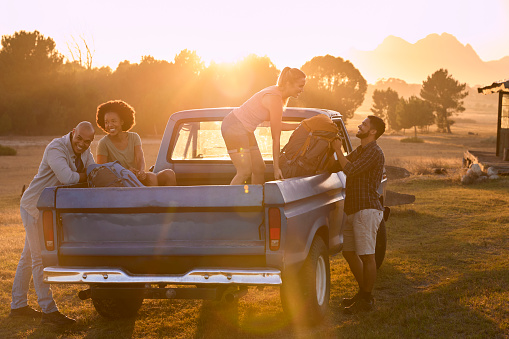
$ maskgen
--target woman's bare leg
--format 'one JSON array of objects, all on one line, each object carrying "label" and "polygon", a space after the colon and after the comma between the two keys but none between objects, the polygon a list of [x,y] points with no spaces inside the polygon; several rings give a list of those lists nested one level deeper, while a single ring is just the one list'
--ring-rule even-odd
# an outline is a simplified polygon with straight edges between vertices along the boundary
[{"label": "woman's bare leg", "polygon": [[142,181],[141,182],[146,186],[158,186],[158,182],[156,174],[152,172],[146,172],[146,178]]},{"label": "woman's bare leg", "polygon": [[250,152],[237,152],[235,153],[231,153],[229,154],[235,167],[237,172],[235,176],[231,181],[230,185],[240,185],[244,184],[247,179],[252,175],[252,169],[251,156]]},{"label": "woman's bare leg", "polygon": [[156,174],[157,178],[158,186],[175,186],[176,184],[176,176],[174,171],[170,169],[166,169],[161,171]]},{"label": "woman's bare leg", "polygon": [[259,149],[254,149],[256,150],[251,150],[252,176],[251,184],[263,184],[265,181],[265,170],[266,166],[260,151]]}]

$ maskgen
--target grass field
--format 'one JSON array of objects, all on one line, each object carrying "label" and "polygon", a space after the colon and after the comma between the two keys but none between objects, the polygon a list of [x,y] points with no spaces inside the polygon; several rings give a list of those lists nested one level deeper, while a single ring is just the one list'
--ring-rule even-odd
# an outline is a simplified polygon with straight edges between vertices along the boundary
[{"label": "grass field", "polygon": [[[76,285],[53,287],[54,297],[61,311],[77,319],[78,324],[64,331],[39,326],[37,320],[23,321],[8,318],[11,288],[15,270],[24,243],[24,232],[19,215],[19,196],[23,184],[28,184],[36,171],[46,144],[51,138],[0,138],[0,144],[14,145],[18,152],[18,156],[0,157],[0,294],[0,338],[155,338],[164,337],[189,338],[509,338],[509,178],[471,186],[462,186],[459,181],[459,170],[463,151],[467,149],[494,150],[494,144],[484,142],[496,131],[472,126],[479,135],[468,135],[469,127],[458,124],[455,135],[431,134],[419,135],[426,140],[424,144],[406,144],[398,141],[406,135],[388,135],[379,140],[389,164],[406,167],[411,171],[424,167],[447,167],[450,174],[446,176],[414,176],[389,183],[389,190],[416,195],[415,204],[392,208],[392,216],[387,224],[388,246],[386,260],[379,271],[375,291],[377,310],[369,314],[350,316],[341,314],[340,301],[342,297],[351,296],[357,288],[342,256],[334,256],[331,261],[331,306],[329,314],[320,326],[309,330],[287,322],[282,311],[278,288],[253,289],[236,304],[230,305],[210,301],[146,300],[136,318],[116,321],[105,320],[96,313],[90,300],[81,301],[76,293],[84,288]],[[148,164],[153,164],[159,140],[144,138],[144,148]],[[32,287],[28,302],[37,308],[36,298]],[[356,125],[353,120],[348,127],[352,131]]]}]

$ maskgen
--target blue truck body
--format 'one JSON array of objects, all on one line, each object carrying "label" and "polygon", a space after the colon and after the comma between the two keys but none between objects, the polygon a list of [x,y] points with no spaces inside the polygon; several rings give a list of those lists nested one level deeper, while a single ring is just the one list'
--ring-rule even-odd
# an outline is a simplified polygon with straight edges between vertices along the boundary
[{"label": "blue truck body", "polygon": [[[139,299],[154,297],[175,298],[183,295],[175,292],[179,285],[193,285],[198,288],[209,287],[218,288],[224,294],[224,286],[234,286],[243,291],[246,286],[290,286],[289,280],[306,279],[301,272],[310,260],[310,253],[318,240],[326,250],[314,264],[316,275],[323,275],[324,285],[313,289],[320,317],[328,305],[329,287],[329,255],[340,253],[342,246],[342,227],[345,217],[343,210],[346,178],[343,172],[331,173],[274,181],[272,175],[272,161],[268,159],[266,176],[269,180],[263,185],[227,185],[236,172],[231,161],[218,151],[222,146],[209,147],[221,120],[232,108],[183,111],[171,115],[162,140],[154,171],[170,168],[175,171],[179,187],[91,188],[80,186],[46,188],[37,204],[45,223],[41,230],[45,281],[54,284],[84,284],[90,287],[80,297],[91,297],[99,313],[108,316],[110,312],[100,306],[100,301],[112,295],[112,290],[139,291]],[[339,126],[345,150],[351,151],[351,144],[340,114],[327,110],[288,108],[284,114],[284,120],[297,122],[317,114],[327,114]],[[380,186],[380,195],[383,200],[386,179]],[[121,294],[117,300],[127,300],[130,294]],[[276,223],[275,231],[269,223]],[[198,291],[195,297],[204,297]]]}]

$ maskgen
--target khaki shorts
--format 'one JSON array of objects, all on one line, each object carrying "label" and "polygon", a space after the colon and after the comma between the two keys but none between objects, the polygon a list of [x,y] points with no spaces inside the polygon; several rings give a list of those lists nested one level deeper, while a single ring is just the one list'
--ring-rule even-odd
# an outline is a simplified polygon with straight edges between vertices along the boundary
[{"label": "khaki shorts", "polygon": [[224,119],[221,126],[221,132],[226,145],[229,154],[234,153],[238,153],[249,152],[259,149],[254,133],[247,130],[239,119],[231,111]]},{"label": "khaki shorts", "polygon": [[383,212],[376,209],[365,209],[354,213],[356,214],[347,215],[347,219],[343,233],[343,237],[344,241],[343,246],[343,251],[351,251],[356,252],[357,255],[369,255],[375,253],[376,237],[378,229],[383,217]]}]

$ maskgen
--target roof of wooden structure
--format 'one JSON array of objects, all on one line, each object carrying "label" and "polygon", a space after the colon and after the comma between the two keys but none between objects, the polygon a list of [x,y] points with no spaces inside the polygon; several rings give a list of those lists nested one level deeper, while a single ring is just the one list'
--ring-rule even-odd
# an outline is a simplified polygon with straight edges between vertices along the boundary
[{"label": "roof of wooden structure", "polygon": [[509,93],[509,79],[504,81],[495,82],[491,85],[479,88],[478,89],[478,93],[487,94],[499,92]]}]

